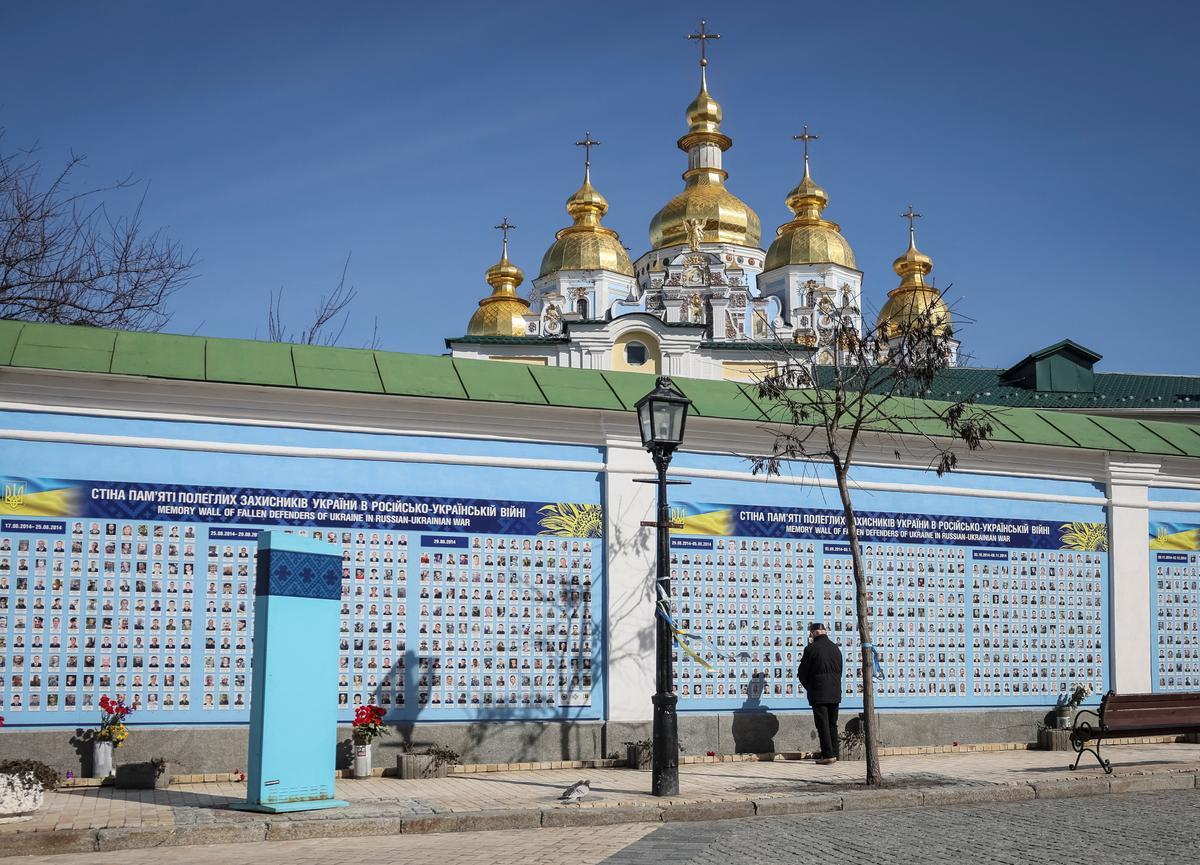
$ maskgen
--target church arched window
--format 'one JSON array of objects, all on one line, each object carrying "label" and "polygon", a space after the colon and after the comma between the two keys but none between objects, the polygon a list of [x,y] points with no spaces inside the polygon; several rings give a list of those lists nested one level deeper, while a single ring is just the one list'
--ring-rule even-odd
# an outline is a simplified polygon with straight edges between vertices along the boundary
[{"label": "church arched window", "polygon": [[588,319],[588,300],[585,298],[580,298],[577,302],[576,307],[576,311],[583,320]]}]

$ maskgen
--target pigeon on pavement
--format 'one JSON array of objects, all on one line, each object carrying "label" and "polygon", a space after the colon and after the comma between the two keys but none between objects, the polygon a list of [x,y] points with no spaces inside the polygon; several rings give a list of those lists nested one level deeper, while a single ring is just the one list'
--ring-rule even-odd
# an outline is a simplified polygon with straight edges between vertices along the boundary
[{"label": "pigeon on pavement", "polygon": [[590,780],[580,780],[565,789],[559,798],[560,802],[577,804],[586,796],[590,793]]}]

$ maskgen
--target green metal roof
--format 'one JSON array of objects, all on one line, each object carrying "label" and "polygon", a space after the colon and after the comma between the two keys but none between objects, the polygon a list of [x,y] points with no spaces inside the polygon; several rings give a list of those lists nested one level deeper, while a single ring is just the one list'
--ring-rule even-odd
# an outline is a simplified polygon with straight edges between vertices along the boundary
[{"label": "green metal roof", "polygon": [[[582,370],[381,351],[121,331],[0,320],[0,366],[132,375],[171,379],[331,390],[346,392],[486,401],[630,412],[638,399],[654,387],[653,375],[601,370]],[[1029,408],[997,408],[993,440],[1043,445],[1200,458],[1200,426]],[[759,422],[780,416],[778,408],[756,397],[752,387],[734,382],[679,378],[675,382],[692,401],[697,416]],[[935,397],[966,395],[966,386],[915,401],[918,410],[895,413],[902,415],[927,415],[931,419],[905,420],[881,417],[874,429],[944,435],[936,414],[947,406]],[[998,371],[947,370],[948,377],[991,374],[993,382]]]},{"label": "green metal roof", "polygon": [[1200,376],[1141,374],[1094,372],[1091,391],[1040,390],[1005,382],[1006,369],[959,367],[947,369],[939,373],[927,394],[928,398],[956,401],[969,396],[982,404],[1005,406],[1080,410],[1094,409],[1109,412],[1133,409],[1191,409],[1200,411]]},{"label": "green metal roof", "polygon": [[1084,410],[1091,408],[1107,411],[1119,411],[1125,409],[1171,409],[1188,408],[1200,410],[1200,376],[1187,376],[1095,372],[1093,390],[1086,392],[1042,391],[1004,383],[1002,378],[1006,370],[962,367],[944,370],[937,377],[928,395],[932,398],[957,400],[964,396],[973,396],[977,402],[996,405]]},{"label": "green metal roof", "polygon": [[[1096,372],[1093,368],[1101,355],[1071,340],[1067,339],[1031,353],[1009,369],[962,367],[945,369],[938,374],[925,397],[956,402],[969,397],[979,404],[1004,406],[1063,409],[1079,411],[1098,410],[1107,414],[1133,410],[1189,409],[1200,412],[1200,376]],[[818,369],[818,377],[832,375],[829,367]]]}]

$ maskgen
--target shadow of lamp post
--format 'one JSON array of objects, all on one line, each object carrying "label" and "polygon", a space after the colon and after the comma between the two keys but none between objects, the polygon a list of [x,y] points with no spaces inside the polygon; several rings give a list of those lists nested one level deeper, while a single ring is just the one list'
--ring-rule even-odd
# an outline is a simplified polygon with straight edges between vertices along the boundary
[{"label": "shadow of lamp post", "polygon": [[675,388],[670,378],[661,375],[657,380],[655,389],[640,399],[635,406],[643,445],[651,455],[657,472],[657,478],[640,481],[657,484],[657,519],[643,524],[657,529],[656,582],[656,666],[653,723],[652,795],[671,796],[678,794],[678,731],[672,659],[673,636],[670,615],[669,531],[671,527],[667,491],[668,484],[687,483],[683,481],[668,481],[666,475],[673,453],[682,443],[687,412],[691,402]]}]

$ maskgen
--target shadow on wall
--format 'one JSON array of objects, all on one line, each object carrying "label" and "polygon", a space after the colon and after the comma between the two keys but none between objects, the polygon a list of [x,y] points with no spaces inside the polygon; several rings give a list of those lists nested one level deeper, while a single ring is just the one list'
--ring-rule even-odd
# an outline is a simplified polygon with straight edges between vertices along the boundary
[{"label": "shadow on wall", "polygon": [[68,741],[78,755],[80,768],[80,778],[90,778],[93,774],[93,746],[96,740],[96,730],[92,729],[76,728],[75,732]]},{"label": "shadow on wall", "polygon": [[748,695],[746,701],[733,713],[732,732],[735,753],[767,753],[776,751],[775,737],[779,730],[780,724],[777,716],[762,704],[762,695],[765,689],[765,673],[758,672],[753,674],[748,687]]},{"label": "shadow on wall", "polygon": [[[394,681],[404,683],[403,720],[386,720],[392,734],[375,742],[375,766],[388,768],[398,754],[438,744],[460,751],[463,762],[527,762],[604,757],[603,723],[573,720],[579,695],[592,693],[595,680],[615,658],[641,654],[653,643],[654,621],[640,622],[634,647],[608,647],[604,614],[591,622],[591,634],[585,635],[575,610],[608,606],[604,581],[576,583],[574,576],[570,584],[562,583],[559,590],[571,596],[558,598],[556,617],[534,622],[523,620],[523,630],[496,637],[498,642],[527,644],[539,639],[548,645],[548,651],[530,660],[524,650],[503,669],[481,653],[464,662],[465,667],[442,668],[439,659],[421,650],[422,633],[409,635],[403,662],[386,671],[372,699],[381,706]],[[512,686],[529,677],[536,688],[543,677],[557,677],[558,705],[549,717],[531,718],[530,705],[481,704],[476,697],[491,690],[489,679],[508,680]],[[472,702],[459,701],[455,708],[475,710],[459,722],[444,725],[426,720],[416,734],[427,708],[438,708],[430,702],[437,678],[457,680],[456,690]],[[615,534],[590,540],[648,551],[651,539],[645,531],[623,537],[617,528]],[[349,767],[353,743],[342,726],[337,745],[337,766]],[[648,599],[654,596],[653,576],[648,574],[645,590]],[[573,666],[573,660],[581,655],[589,660],[580,668]],[[566,626],[566,632],[554,634],[549,628]],[[584,651],[583,640],[590,640],[589,651]],[[620,620],[623,613],[613,612],[612,619]],[[598,574],[605,570],[603,554]],[[545,635],[538,633],[543,625],[547,628]],[[478,650],[475,633],[471,641]]]},{"label": "shadow on wall", "polygon": [[[381,680],[371,702],[375,705],[384,705],[384,694],[390,698],[392,682],[402,682],[404,686],[404,705],[423,705],[418,700],[419,686],[417,654],[411,649],[406,649],[403,661],[393,666]],[[376,761],[375,766],[382,768],[393,768],[394,755],[411,751],[416,744],[413,740],[414,720],[389,720],[385,722],[391,734],[372,743],[372,752]],[[353,762],[354,744],[352,735],[338,739],[336,753],[335,764],[338,769],[351,769]],[[380,752],[387,749],[386,755]]]},{"label": "shadow on wall", "polygon": [[[560,582],[557,603],[551,590],[549,604],[556,604],[556,618],[522,621],[522,631],[497,636],[497,641],[523,645],[519,658],[509,656],[507,668],[486,666],[493,659],[471,658],[469,666],[452,669],[435,668],[436,659],[408,651],[405,658],[405,704],[412,719],[390,724],[401,734],[382,740],[388,750],[419,749],[433,743],[447,745],[461,752],[463,762],[529,762],[604,757],[605,746],[600,723],[573,721],[580,711],[572,706],[580,695],[591,695],[598,676],[624,653],[637,654],[643,649],[608,646],[604,612],[591,621],[591,634],[584,634],[578,610],[608,607],[607,584],[602,580],[578,582],[573,574],[571,583]],[[420,729],[421,741],[414,741],[414,728],[428,706],[434,676],[458,679],[458,691],[475,696],[489,691],[488,679],[508,680],[511,686],[529,677],[537,689],[543,677],[557,678],[558,704],[550,717],[529,717],[541,706],[464,703],[460,700],[457,708],[474,710],[471,716],[441,731],[438,724],[426,722]],[[647,550],[650,542],[643,531],[624,538],[618,524],[609,520],[610,535],[588,539],[601,545],[600,567],[594,572],[585,566],[585,575],[605,574],[607,551],[611,545]],[[523,647],[540,640],[547,648],[531,660]],[[653,641],[652,620],[639,629],[638,642]],[[581,656],[586,659],[581,669],[572,663]],[[415,646],[421,635],[414,634],[409,641]],[[647,583],[646,591],[653,597],[653,583]],[[616,610],[609,615],[618,621],[622,614]],[[566,631],[554,634],[554,626]],[[582,644],[591,641],[587,651]]]}]

